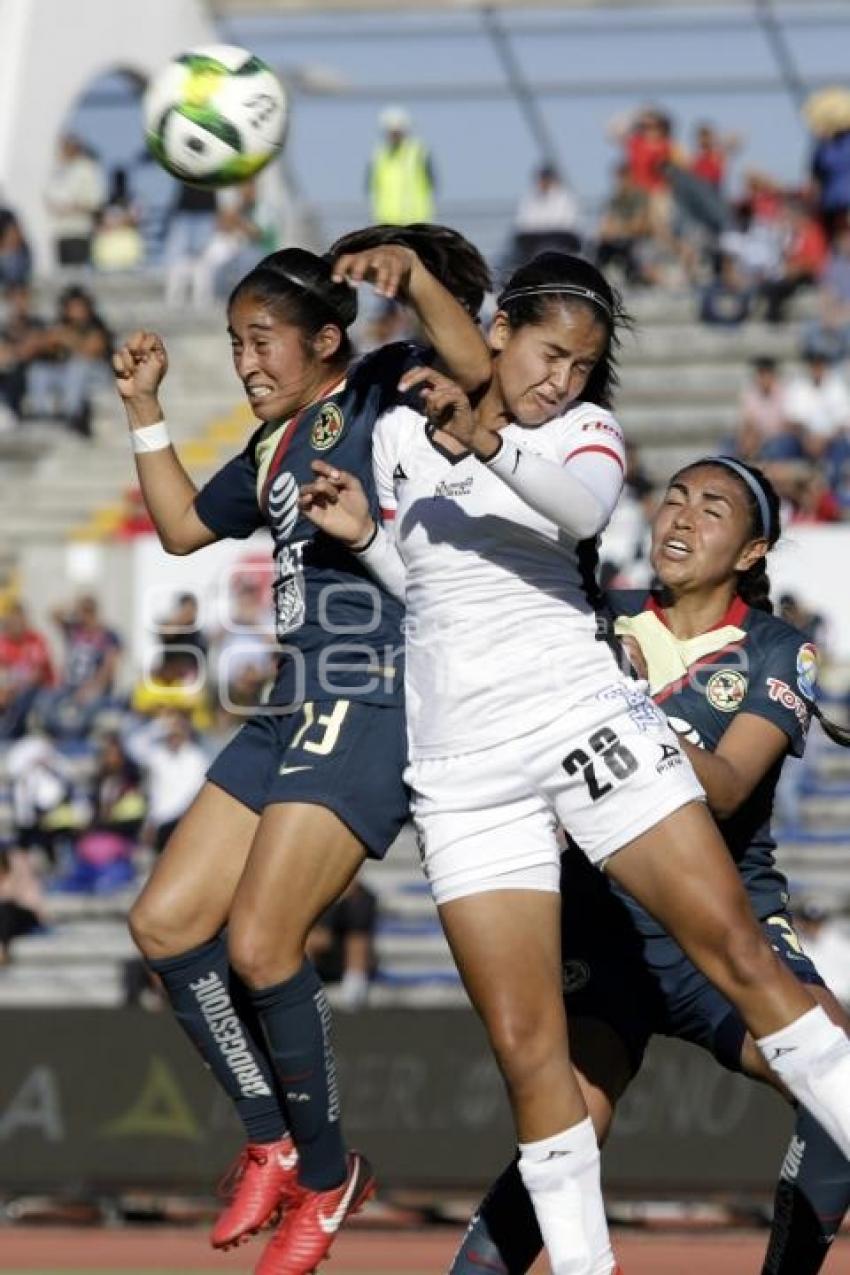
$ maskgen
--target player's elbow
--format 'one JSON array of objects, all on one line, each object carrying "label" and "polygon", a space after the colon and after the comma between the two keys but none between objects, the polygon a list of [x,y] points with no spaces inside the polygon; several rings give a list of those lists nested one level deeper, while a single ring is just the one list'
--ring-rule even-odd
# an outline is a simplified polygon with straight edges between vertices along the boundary
[{"label": "player's elbow", "polygon": [[724,821],[733,817],[738,811],[745,801],[747,794],[741,790],[739,786],[733,782],[719,787],[717,791],[708,794],[708,803],[712,813],[718,821]]},{"label": "player's elbow", "polygon": [[201,547],[194,537],[193,537],[176,529],[168,532],[160,530],[159,537],[163,549],[170,556],[186,556],[191,554]]}]

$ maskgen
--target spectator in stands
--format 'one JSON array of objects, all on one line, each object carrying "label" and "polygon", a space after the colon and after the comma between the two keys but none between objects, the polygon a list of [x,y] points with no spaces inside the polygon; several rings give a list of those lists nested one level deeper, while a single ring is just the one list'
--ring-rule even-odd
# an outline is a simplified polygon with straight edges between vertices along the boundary
[{"label": "spectator in stands", "polygon": [[687,164],[688,169],[698,178],[719,192],[724,189],[728,157],[739,149],[740,139],[734,135],[721,135],[712,123],[702,122],[695,126],[695,142],[693,152]]},{"label": "spectator in stands", "polygon": [[200,668],[205,666],[208,653],[209,643],[199,619],[199,606],[197,596],[192,593],[185,592],[178,595],[167,615],[159,624],[159,636],[163,649],[176,648],[182,651],[193,652]]},{"label": "spectator in stands", "polygon": [[140,488],[135,484],[124,489],[122,496],[122,502],[119,520],[113,532],[114,537],[119,540],[129,540],[141,535],[151,534],[155,531],[154,525],[148,513]]},{"label": "spectator in stands", "polygon": [[99,212],[91,249],[92,263],[99,271],[126,270],[134,269],[142,264],[145,256],[145,243],[139,228],[140,210],[131,199],[128,186],[126,169],[119,167],[112,174],[111,187],[107,200]]},{"label": "spectator in stands", "polygon": [[650,234],[649,200],[647,191],[636,183],[629,165],[623,161],[615,170],[615,185],[604,207],[597,233],[597,263],[603,271],[613,264],[620,268],[627,284],[633,285],[652,282],[642,263],[642,248]]},{"label": "spectator in stands", "polygon": [[74,431],[85,437],[91,437],[92,394],[97,388],[107,384],[113,345],[112,335],[96,308],[94,298],[84,289],[73,285],[60,294],[57,321],[44,332],[40,354],[28,367],[28,399],[30,410],[37,415],[58,415]]},{"label": "spectator in stands", "polygon": [[751,171],[745,175],[745,195],[732,207],[732,218],[728,227],[720,234],[718,245],[720,251],[733,256],[751,284],[758,285],[781,275],[783,259],[783,232],[781,222],[783,203],[781,191],[773,179],[763,174]]},{"label": "spectator in stands", "polygon": [[59,735],[85,736],[90,732],[99,713],[112,704],[123,643],[117,634],[101,620],[98,600],[93,595],[82,595],[72,606],[55,608],[50,616],[60,629],[65,647],[65,660],[58,689],[40,700],[39,705],[49,730]]},{"label": "spectator in stands", "polygon": [[24,606],[19,602],[12,602],[0,619],[0,740],[5,741],[19,738],[25,733],[27,717],[40,691],[55,684],[55,676],[46,637],[31,626]]},{"label": "spectator in stands", "polygon": [[845,1007],[850,1007],[850,930],[846,916],[842,917],[813,901],[803,901],[793,909],[794,924],[806,953],[811,959],[830,988]]},{"label": "spectator in stands", "polygon": [[850,95],[844,87],[823,89],[812,96],[805,105],[806,118],[815,139],[811,160],[811,175],[816,195],[818,212],[830,239],[850,216]]},{"label": "spectator in stands", "polygon": [[752,361],[752,377],[741,393],[739,400],[739,420],[732,451],[742,459],[756,461],[797,459],[803,455],[799,435],[789,424],[786,387],[776,359],[763,354]]},{"label": "spectator in stands", "polygon": [[13,742],[6,753],[5,763],[11,798],[13,833],[13,845],[18,849],[27,850],[37,845],[46,850],[51,859],[55,859],[55,837],[82,823],[74,803],[71,777],[66,760],[49,737],[39,734],[30,734]]},{"label": "spectator in stands", "polygon": [[373,153],[367,172],[366,184],[371,204],[373,221],[378,224],[401,225],[433,222],[435,217],[434,201],[436,181],[432,158],[424,144],[411,133],[412,121],[407,111],[398,106],[387,106],[380,114],[379,123],[383,136]]},{"label": "spectator in stands", "polygon": [[264,254],[264,234],[255,216],[257,203],[256,183],[249,182],[219,192],[215,221],[211,235],[195,259],[188,278],[188,299],[195,309],[203,311],[208,309],[214,298],[227,296],[241,277],[257,264]]},{"label": "spectator in stands", "polygon": [[712,326],[737,327],[749,317],[753,302],[753,290],[745,275],[741,270],[734,256],[722,253],[715,278],[701,288],[699,295],[699,317],[701,322]]},{"label": "spectator in stands", "polygon": [[800,432],[805,454],[816,460],[824,458],[850,427],[850,392],[843,378],[826,355],[816,349],[805,352],[803,370],[788,382],[785,408],[788,422]]},{"label": "spectator in stands", "polygon": [[210,688],[207,681],[206,670],[198,655],[190,650],[164,645],[157,654],[150,673],[142,677],[132,691],[130,705],[134,712],[144,717],[153,717],[165,710],[179,711],[188,716],[194,728],[200,732],[208,731],[214,722],[210,709]]},{"label": "spectator in stands", "polygon": [[264,578],[250,572],[233,578],[230,599],[230,612],[216,640],[215,662],[220,701],[240,708],[251,706],[243,703],[245,695],[254,696],[273,673],[274,653],[273,620],[271,604]]},{"label": "spectator in stands", "polygon": [[107,192],[105,176],[101,166],[91,150],[75,135],[67,133],[60,140],[57,158],[46,192],[46,200],[57,261],[60,266],[85,266],[90,263],[92,239],[98,214],[106,199]]},{"label": "spectator in stands", "polygon": [[45,321],[31,312],[31,292],[28,284],[10,285],[5,291],[6,314],[0,333],[0,400],[19,418],[23,415],[27,390],[28,369],[45,349]]},{"label": "spectator in stands", "polygon": [[808,464],[801,469],[792,480],[790,491],[791,515],[789,520],[790,524],[817,524],[839,522],[842,517],[841,507],[837,497],[830,487],[822,467],[815,464]]},{"label": "spectator in stands", "polygon": [[580,214],[578,200],[562,178],[554,164],[547,162],[536,170],[531,188],[522,198],[515,214],[511,255],[511,268],[516,268],[544,251],[557,251],[574,254],[580,251],[579,218]]},{"label": "spectator in stands", "polygon": [[838,360],[850,355],[850,224],[836,229],[821,280],[819,299],[819,317],[806,327],[803,338],[804,349],[817,349]]},{"label": "spectator in stands", "polygon": [[166,274],[165,294],[167,303],[173,306],[184,304],[187,300],[196,264],[215,231],[218,205],[215,191],[175,181],[175,194],[167,216],[163,251]]},{"label": "spectator in stands", "polygon": [[145,836],[147,841],[157,852],[161,852],[175,827],[194,799],[203,784],[210,759],[194,737],[189,716],[184,712],[171,709],[161,713],[148,731],[133,738],[131,746],[135,759],[140,763],[145,774],[148,802]]},{"label": "spectator in stands", "polygon": [[308,936],[307,954],[325,983],[339,984],[340,1001],[344,1007],[353,1010],[363,1007],[368,997],[369,985],[377,970],[375,940],[378,912],[378,899],[373,893],[356,878],[335,903],[324,913]]},{"label": "spectator in stands", "polygon": [[39,927],[43,919],[41,890],[29,857],[21,852],[0,850],[0,966],[9,964],[11,957],[11,945],[16,938],[28,934]]},{"label": "spectator in stands", "polygon": [[780,222],[783,238],[782,260],[777,274],[762,284],[761,293],[765,302],[765,318],[768,323],[777,324],[784,322],[789,301],[801,289],[815,287],[826,265],[827,241],[822,227],[803,199],[795,196],[787,199]]},{"label": "spectator in stands", "polygon": [[0,206],[0,290],[10,287],[25,286],[29,284],[32,269],[31,252],[20,223],[16,215],[10,208]]},{"label": "spectator in stands", "polygon": [[114,733],[108,733],[101,739],[96,772],[92,780],[90,821],[75,840],[73,859],[65,874],[51,885],[51,889],[67,893],[106,893],[127,886],[135,877],[132,856],[144,820],[146,805],[139,768],[124,750],[120,737]]},{"label": "spectator in stands", "polygon": [[778,613],[782,619],[803,634],[807,640],[815,644],[820,648],[823,643],[824,621],[823,616],[819,613],[811,611],[800,602],[796,595],[789,593],[783,593],[779,599]]},{"label": "spectator in stands", "polygon": [[620,144],[634,185],[646,192],[651,233],[663,241],[670,241],[672,230],[672,202],[669,180],[669,165],[684,158],[674,140],[672,121],[667,113],[655,107],[644,107],[632,115],[613,120],[608,127],[608,134]]}]

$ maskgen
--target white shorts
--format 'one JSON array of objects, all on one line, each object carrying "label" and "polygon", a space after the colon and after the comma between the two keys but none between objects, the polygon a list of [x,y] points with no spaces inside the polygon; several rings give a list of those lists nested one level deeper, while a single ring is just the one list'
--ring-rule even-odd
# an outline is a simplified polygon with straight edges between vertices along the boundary
[{"label": "white shorts", "polygon": [[413,791],[412,808],[424,870],[437,905],[467,895],[498,889],[531,889],[557,892],[560,887],[560,848],[557,831],[560,824],[594,864],[599,866],[612,854],[688,802],[705,799],[704,792],[663,713],[643,693],[618,683],[574,707],[544,728],[482,751],[450,757],[411,761],[405,776]]}]

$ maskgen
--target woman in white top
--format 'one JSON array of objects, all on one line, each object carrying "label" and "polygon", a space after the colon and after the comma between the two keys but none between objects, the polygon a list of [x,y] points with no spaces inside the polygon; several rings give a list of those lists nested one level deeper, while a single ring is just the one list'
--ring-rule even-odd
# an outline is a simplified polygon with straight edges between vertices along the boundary
[{"label": "woman in white top", "polygon": [[[374,464],[387,530],[373,524],[355,479],[323,462],[313,463],[318,479],[302,490],[302,506],[321,528],[346,541],[380,580],[406,600],[409,779],[424,865],[459,972],[486,1027],[507,1085],[519,1135],[520,1165],[556,1275],[608,1275],[614,1268],[601,1202],[597,1145],[569,1060],[561,988],[557,825],[562,823],[586,854],[651,911],[740,1011],[769,1062],[845,1150],[850,1150],[850,1044],[776,958],[755,922],[739,877],[704,804],[704,793],[661,712],[619,666],[595,606],[595,540],[615,506],[622,485],[623,435],[608,409],[619,314],[617,299],[597,269],[577,258],[547,253],[516,273],[501,296],[489,336],[495,363],[492,383],[474,412],[458,387],[429,368],[408,373],[401,385],[419,389],[426,413],[397,407],[375,427]],[[735,566],[743,571],[764,546],[754,539]]]}]

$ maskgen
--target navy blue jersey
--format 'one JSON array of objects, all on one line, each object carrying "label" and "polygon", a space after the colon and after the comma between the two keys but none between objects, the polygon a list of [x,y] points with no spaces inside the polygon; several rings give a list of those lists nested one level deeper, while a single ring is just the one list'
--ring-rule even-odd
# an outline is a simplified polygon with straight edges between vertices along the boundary
[{"label": "navy blue jersey", "polygon": [[289,420],[264,423],[253,435],[243,452],[222,468],[199,492],[194,505],[201,520],[220,538],[246,538],[263,525],[269,527],[274,541],[276,634],[281,649],[276,679],[269,704],[290,707],[306,701],[343,697],[374,703],[399,702],[403,686],[402,605],[376,586],[358,560],[301,514],[298,505],[299,486],[315,478],[310,462],[322,458],[356,475],[365,487],[373,517],[380,518],[372,467],[372,432],[378,416],[399,401],[398,382],[405,369],[424,359],[417,346],[395,343],[364,357],[351,366],[341,387]]},{"label": "navy blue jersey", "polygon": [[[666,625],[663,609],[652,595],[637,592],[612,595],[619,634],[634,633],[647,659],[650,691],[677,731],[697,745],[714,751],[738,713],[754,714],[776,724],[787,736],[787,753],[801,756],[810,720],[817,673],[817,650],[800,632],[782,620],[736,599],[723,619],[709,632],[687,640],[677,640]],[[773,861],[776,847],[770,825],[774,795],[782,764],[780,757],[733,816],[718,825],[741,874],[756,914],[761,920],[783,909],[787,903],[787,882]],[[663,933],[657,923],[627,896],[623,896],[643,934]]]}]

